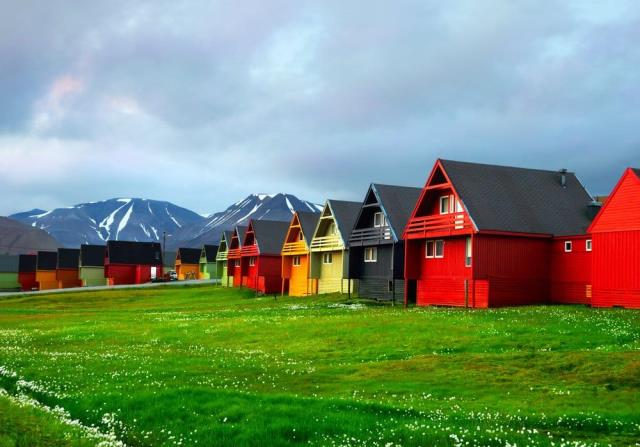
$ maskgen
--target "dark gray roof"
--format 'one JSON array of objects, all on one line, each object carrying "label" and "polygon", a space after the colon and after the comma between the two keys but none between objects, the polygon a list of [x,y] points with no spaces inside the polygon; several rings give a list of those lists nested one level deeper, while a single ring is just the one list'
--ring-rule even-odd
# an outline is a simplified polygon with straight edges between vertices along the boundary
[{"label": "dark gray roof", "polygon": [[237,227],[236,225],[236,230],[238,233],[239,244],[239,248],[242,248],[244,241],[244,240],[248,226],[244,226],[238,225]]},{"label": "dark gray roof", "polygon": [[422,191],[422,188],[377,184],[372,184],[372,187],[376,192],[379,198],[381,207],[385,213],[396,240],[401,239],[406,225],[411,216]]},{"label": "dark gray roof", "polygon": [[225,239],[226,244],[228,249],[232,238],[234,233],[233,230],[226,230],[224,231],[223,232],[223,236]]},{"label": "dark gray roof", "polygon": [[17,255],[0,255],[0,273],[19,273],[19,265],[20,257]]},{"label": "dark gray roof", "polygon": [[48,271],[52,271],[56,270],[57,266],[57,259],[58,253],[49,251],[37,251],[37,270]]},{"label": "dark gray roof", "polygon": [[314,232],[320,217],[320,213],[304,212],[297,212],[297,214],[302,230],[305,240],[308,246],[309,246],[313,237]]},{"label": "dark gray roof", "polygon": [[346,245],[359,213],[362,204],[358,202],[334,200],[330,199],[328,202],[333,214],[333,216],[344,243]]},{"label": "dark gray roof", "polygon": [[80,257],[80,249],[59,248],[58,251],[57,268],[62,269],[76,269],[79,267]]},{"label": "dark gray roof", "polygon": [[98,245],[90,245],[86,244],[81,246],[80,251],[80,265],[84,267],[103,267],[105,259],[106,251],[106,246]]},{"label": "dark gray roof", "polygon": [[19,273],[29,273],[36,272],[37,262],[37,255],[19,255]]},{"label": "dark gray roof", "polygon": [[175,262],[177,254],[177,252],[175,251],[166,251],[165,253],[164,251],[163,262],[163,267],[171,268],[175,267]]},{"label": "dark gray roof", "polygon": [[289,226],[288,222],[281,221],[259,220],[252,220],[251,223],[260,253],[262,255],[280,255],[282,248]]},{"label": "dark gray roof", "polygon": [[[205,256],[208,263],[215,262],[218,249],[219,245],[204,245],[202,251],[203,251]],[[201,252],[201,256],[202,258],[202,254]]]},{"label": "dark gray roof", "polygon": [[110,264],[152,265],[158,265],[162,264],[162,249],[160,243],[154,242],[113,241],[107,241],[107,253]]},{"label": "dark gray roof", "polygon": [[560,235],[584,234],[592,220],[589,216],[589,206],[593,199],[572,172],[566,172],[566,188],[561,185],[561,172],[462,162],[447,160],[440,161],[478,230],[489,230],[528,233]]},{"label": "dark gray roof", "polygon": [[199,264],[200,257],[201,253],[201,249],[187,248],[178,248],[178,255],[180,259],[182,264]]}]

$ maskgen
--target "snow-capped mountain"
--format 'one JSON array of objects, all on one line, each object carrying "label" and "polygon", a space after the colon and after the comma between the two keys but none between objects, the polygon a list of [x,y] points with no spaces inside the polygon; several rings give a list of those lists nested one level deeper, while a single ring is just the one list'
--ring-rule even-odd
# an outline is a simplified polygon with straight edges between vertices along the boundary
[{"label": "snow-capped mountain", "polygon": [[220,237],[220,233],[239,224],[248,222],[250,218],[289,221],[295,211],[320,212],[321,206],[301,200],[291,194],[253,194],[229,207],[225,211],[212,214],[206,217],[168,202],[143,199],[120,198],[81,204],[66,208],[60,208],[48,211],[38,209],[15,214],[9,217],[32,227],[44,230],[65,247],[77,247],[82,244],[103,244],[108,240],[153,241],[162,241],[163,231],[167,233],[167,249],[179,247],[199,247],[203,244],[218,244]]},{"label": "snow-capped mountain", "polygon": [[96,202],[85,203],[66,208],[60,208],[49,211],[36,210],[29,212],[14,214],[11,218],[36,228],[44,230],[66,247],[76,247],[84,243],[101,244],[108,240],[160,241],[164,231],[172,233],[183,227],[204,222],[203,217],[191,211],[168,202],[140,199],[119,198]]},{"label": "snow-capped mountain", "polygon": [[179,246],[190,247],[199,247],[205,244],[218,244],[222,231],[230,229],[239,224],[246,224],[251,219],[262,219],[288,221],[292,218],[293,213],[297,211],[312,212],[321,212],[322,206],[299,199],[294,195],[283,193],[276,194],[253,194],[229,207],[224,211],[212,214],[204,222],[179,229],[167,242],[167,247],[174,248]]}]

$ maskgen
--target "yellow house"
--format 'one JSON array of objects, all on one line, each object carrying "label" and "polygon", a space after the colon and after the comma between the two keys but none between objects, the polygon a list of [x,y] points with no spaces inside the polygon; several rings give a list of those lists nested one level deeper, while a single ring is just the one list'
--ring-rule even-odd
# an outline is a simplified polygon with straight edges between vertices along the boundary
[{"label": "yellow house", "polygon": [[319,213],[305,212],[296,212],[292,218],[281,254],[282,256],[282,294],[288,293],[291,296],[307,296],[316,293],[315,288],[315,280],[311,279],[310,274],[310,245],[312,236],[320,215]]},{"label": "yellow house", "polygon": [[315,292],[319,294],[355,292],[355,282],[348,279],[349,254],[348,249],[348,239],[356,220],[361,207],[361,202],[356,202],[333,200],[327,200],[322,211],[311,241],[310,252],[310,277],[315,280]]}]

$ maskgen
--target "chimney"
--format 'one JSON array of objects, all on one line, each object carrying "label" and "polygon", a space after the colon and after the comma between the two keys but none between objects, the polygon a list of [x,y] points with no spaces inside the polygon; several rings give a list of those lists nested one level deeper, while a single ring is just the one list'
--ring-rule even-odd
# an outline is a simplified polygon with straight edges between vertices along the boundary
[{"label": "chimney", "polygon": [[594,200],[588,205],[587,209],[587,213],[590,220],[593,220],[596,216],[600,210],[603,204],[596,200]]},{"label": "chimney", "polygon": [[564,188],[566,188],[566,176],[567,172],[568,172],[566,168],[562,168],[560,171],[561,177],[561,186]]}]

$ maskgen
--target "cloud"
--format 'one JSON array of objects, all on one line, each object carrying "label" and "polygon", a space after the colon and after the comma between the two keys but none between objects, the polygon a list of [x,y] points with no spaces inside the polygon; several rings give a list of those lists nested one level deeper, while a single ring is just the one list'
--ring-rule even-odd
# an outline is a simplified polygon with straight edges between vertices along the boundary
[{"label": "cloud", "polygon": [[0,18],[0,160],[0,189],[12,191],[0,201],[0,214],[32,207],[48,208],[121,195],[166,199],[202,212],[216,211],[252,192],[286,191],[320,203],[326,197],[360,199],[370,181],[422,185],[436,157],[576,171],[592,192],[607,193],[626,165],[640,165],[640,141],[636,129],[640,114],[632,105],[640,101],[640,47],[640,6],[631,1],[612,4],[551,1],[541,8],[538,1],[353,1],[212,1],[74,2],[59,0],[51,2],[16,1]]}]

